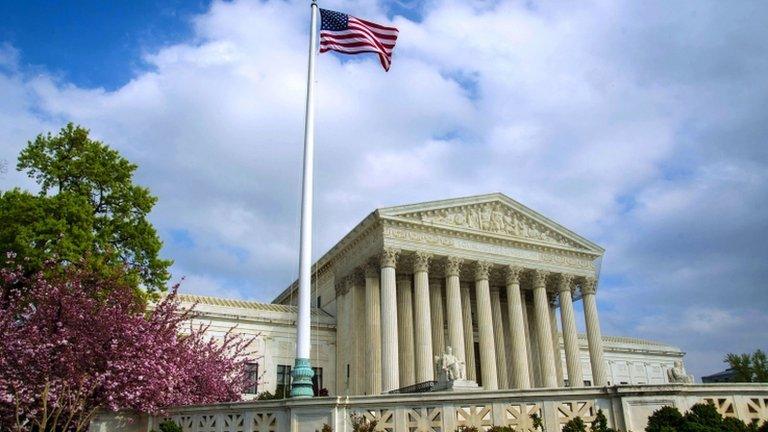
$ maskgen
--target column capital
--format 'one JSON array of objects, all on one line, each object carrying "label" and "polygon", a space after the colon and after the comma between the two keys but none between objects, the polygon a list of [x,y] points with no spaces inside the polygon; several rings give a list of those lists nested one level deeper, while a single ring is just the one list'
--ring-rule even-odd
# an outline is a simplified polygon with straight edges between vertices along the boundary
[{"label": "column capital", "polygon": [[573,279],[573,275],[563,273],[559,275],[557,287],[559,292],[569,291],[570,293]]},{"label": "column capital", "polygon": [[384,248],[380,256],[380,267],[383,268],[390,267],[395,268],[397,260],[401,250],[394,248]]},{"label": "column capital", "polygon": [[462,262],[463,264],[463,259],[458,257],[450,256],[446,258],[445,271],[446,276],[454,276],[458,277],[460,273],[460,269]]},{"label": "column capital", "polygon": [[581,285],[581,290],[583,294],[595,294],[596,292],[596,278],[592,277],[585,277]]},{"label": "column capital", "polygon": [[416,251],[414,255],[413,266],[413,272],[427,272],[428,270],[429,262],[433,256],[433,254],[427,252],[421,251]]},{"label": "column capital", "polygon": [[484,261],[476,261],[475,264],[475,281],[484,280],[488,280],[489,276],[489,272],[492,265],[490,262]]},{"label": "column capital", "polygon": [[534,288],[546,288],[546,280],[550,272],[546,270],[536,269],[533,272],[533,282]]},{"label": "column capital", "polygon": [[352,272],[349,277],[349,282],[357,286],[362,286],[365,282],[365,271],[364,267],[357,267]]},{"label": "column capital", "polygon": [[371,260],[365,264],[364,268],[364,272],[365,278],[375,278],[379,276],[380,271],[380,267],[373,259]]},{"label": "column capital", "polygon": [[522,267],[518,266],[511,265],[506,268],[505,274],[506,282],[509,286],[509,284],[519,284],[520,280],[520,276],[523,270]]},{"label": "column capital", "polygon": [[353,275],[349,275],[339,279],[335,284],[335,291],[337,296],[345,295],[349,290],[352,285],[350,281]]}]

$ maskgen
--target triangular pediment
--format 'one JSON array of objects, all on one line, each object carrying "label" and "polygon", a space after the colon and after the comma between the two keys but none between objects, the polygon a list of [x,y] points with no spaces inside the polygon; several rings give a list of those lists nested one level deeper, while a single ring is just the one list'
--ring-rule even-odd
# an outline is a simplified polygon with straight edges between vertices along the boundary
[{"label": "triangular pediment", "polygon": [[602,254],[603,249],[597,245],[504,195],[499,193],[386,208],[378,210],[381,216],[406,220],[426,225],[476,233],[486,234],[559,247],[582,250],[586,252]]}]

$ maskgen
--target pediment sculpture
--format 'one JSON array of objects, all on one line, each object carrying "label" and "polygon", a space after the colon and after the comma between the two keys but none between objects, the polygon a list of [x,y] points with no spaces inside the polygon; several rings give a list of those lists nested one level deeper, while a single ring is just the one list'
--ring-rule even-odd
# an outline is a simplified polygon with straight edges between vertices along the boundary
[{"label": "pediment sculpture", "polygon": [[403,217],[422,220],[422,222],[474,229],[499,234],[519,237],[573,247],[580,247],[576,243],[555,231],[511,208],[499,202],[478,204],[430,210],[403,215]]}]

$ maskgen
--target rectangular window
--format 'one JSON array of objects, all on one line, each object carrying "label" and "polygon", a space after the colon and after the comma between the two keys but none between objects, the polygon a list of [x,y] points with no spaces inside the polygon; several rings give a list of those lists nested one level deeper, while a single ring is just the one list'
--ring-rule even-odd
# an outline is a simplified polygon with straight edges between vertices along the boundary
[{"label": "rectangular window", "polygon": [[250,384],[245,391],[246,394],[258,394],[259,363],[252,363],[248,362],[245,366],[245,371],[246,377]]},{"label": "rectangular window", "polygon": [[316,303],[316,308],[320,309],[322,305],[321,298],[321,296],[317,296]]},{"label": "rectangular window", "polygon": [[290,395],[291,379],[291,365],[277,365],[276,387],[275,394],[278,398],[285,398]]},{"label": "rectangular window", "polygon": [[589,380],[584,380],[584,386],[587,386],[588,387],[592,385],[591,381]]}]

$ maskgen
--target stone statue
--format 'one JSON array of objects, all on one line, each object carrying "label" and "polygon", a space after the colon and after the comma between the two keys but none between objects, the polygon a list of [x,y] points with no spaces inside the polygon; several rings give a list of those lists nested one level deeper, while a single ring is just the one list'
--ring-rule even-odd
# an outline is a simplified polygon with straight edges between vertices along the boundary
[{"label": "stone statue", "polygon": [[458,380],[464,380],[464,362],[460,360],[452,354],[452,348],[448,346],[445,353],[440,356],[435,356],[435,366],[438,376],[438,382],[450,382]]},{"label": "stone statue", "polygon": [[667,376],[670,383],[674,383],[693,384],[693,376],[686,374],[681,360],[677,360],[674,362],[674,366],[666,371]]}]

